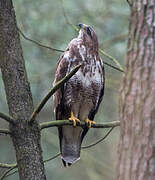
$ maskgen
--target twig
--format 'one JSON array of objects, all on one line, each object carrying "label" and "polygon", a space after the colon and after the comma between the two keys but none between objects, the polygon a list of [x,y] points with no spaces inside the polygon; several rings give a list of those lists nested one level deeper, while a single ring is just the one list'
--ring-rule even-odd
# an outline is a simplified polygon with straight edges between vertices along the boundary
[{"label": "twig", "polygon": [[[86,146],[82,146],[81,149],[87,149],[92,147],[98,144],[104,140],[111,132],[116,126],[113,126],[107,133],[105,136],[94,143],[91,144]],[[19,171],[17,170],[9,174],[8,173],[18,166],[16,164],[14,164],[11,165],[10,165],[12,168],[5,172],[5,174],[3,174],[2,178],[0,180],[1,180],[5,177],[7,177]],[[60,153],[58,153],[52,157],[48,158],[49,159],[44,160],[44,163],[46,163],[56,158],[62,154]],[[118,121],[114,121],[112,122],[116,122]],[[15,168],[15,165],[17,166]],[[11,166],[13,166],[14,165],[14,167]]]},{"label": "twig", "polygon": [[113,37],[112,39],[102,42],[102,44],[100,44],[100,47],[102,47],[102,49],[108,48],[112,46],[112,45],[116,45],[114,44],[120,41],[124,41],[127,36],[127,34],[123,33],[124,34],[119,34]]},{"label": "twig", "polygon": [[86,146],[83,146],[82,149],[86,149],[94,146],[98,144],[104,140],[111,132],[115,127],[112,127],[103,138],[100,139],[94,143],[91,144]]},{"label": "twig", "polygon": [[44,163],[48,163],[47,162],[52,160],[56,158],[62,154],[60,153],[58,153],[52,157],[48,158],[49,159],[44,160]]},{"label": "twig", "polygon": [[10,164],[0,163],[0,168],[10,168],[18,166],[17,165],[17,163],[13,164]]},{"label": "twig", "polygon": [[4,134],[9,135],[12,133],[7,129],[0,129],[0,134]]},{"label": "twig", "polygon": [[[17,170],[9,174],[8,173],[13,170],[13,169],[17,167],[12,167],[9,171],[9,172],[7,170],[4,175],[3,173],[3,178],[6,177],[10,176],[19,171]],[[61,153],[58,153],[52,157],[49,158],[45,160],[44,159],[44,163],[46,163],[58,157],[58,155],[59,157]],[[0,178],[0,180],[1,180],[1,179]]]},{"label": "twig", "polygon": [[[104,137],[94,143],[91,144],[86,146],[82,146],[81,149],[87,149],[92,147],[98,144],[104,140],[111,132],[115,127],[112,127],[107,133]],[[54,159],[61,155],[61,153],[57,153],[57,154],[50,158],[44,161],[45,163]]]},{"label": "twig", "polygon": [[[65,125],[73,125],[73,122],[68,120],[58,120],[56,121],[52,121],[48,122],[40,123],[40,128],[41,130],[47,128],[55,126],[57,127]],[[110,122],[107,122],[94,124],[93,123],[91,127],[94,128],[106,128],[115,127],[120,125],[120,121],[114,121]],[[76,126],[82,126],[82,127],[86,126],[85,122],[81,122],[76,124],[78,125]]]},{"label": "twig", "polygon": [[50,50],[59,52],[63,52],[65,51],[61,50],[47,46],[40,43],[36,41],[31,39],[24,35],[24,33],[18,28],[20,27],[17,28],[20,33],[23,37],[25,39],[29,41],[38,45],[38,46],[46,48]]},{"label": "twig", "polygon": [[62,1],[61,6],[62,4],[62,8],[63,14],[67,25],[68,23],[71,27],[72,25],[72,27],[75,31],[79,31],[79,28],[73,24],[71,23],[70,22],[65,11],[63,4],[63,0],[60,1]]},{"label": "twig", "polygon": [[0,118],[1,118],[5,120],[10,123],[15,125],[15,120],[11,117],[10,116],[5,114],[1,112],[0,113]]},{"label": "twig", "polygon": [[124,71],[108,63],[102,60],[104,64],[110,67],[112,67],[112,68],[124,73],[126,73]]},{"label": "twig", "polygon": [[[18,28],[18,30],[23,37],[25,39],[31,42],[36,44],[41,47],[46,48],[50,50],[60,52],[64,52],[64,50],[61,50],[57,49],[44,45],[40,43],[25,36],[23,32]],[[121,72],[125,72],[123,70],[111,65],[111,64],[104,62],[103,63],[110,67],[115,69]],[[113,58],[114,60],[114,58],[106,53],[102,50],[101,51],[105,53],[102,53],[103,55],[109,58]],[[69,24],[73,26],[74,26],[74,30],[75,28],[75,26],[73,24],[69,23],[67,24]]]},{"label": "twig", "polygon": [[45,96],[38,105],[32,114],[30,119],[29,122],[30,124],[33,123],[34,120],[36,116],[41,110],[49,99],[56,91],[58,89],[66,82],[78,71],[81,66],[82,65],[79,65],[77,66],[67,75],[58,82],[57,83]]},{"label": "twig", "polygon": [[131,4],[130,0],[126,0],[130,7],[132,6],[132,2]]},{"label": "twig", "polygon": [[[103,50],[99,48],[99,52],[111,60],[118,66],[120,70],[118,71],[123,72],[124,72],[122,67],[118,61],[114,58],[108,54],[103,51]],[[63,0],[62,1],[62,3],[63,13],[67,24],[71,25],[73,28],[74,29],[77,31],[79,30],[76,26],[71,23],[68,18],[67,15],[63,6]],[[111,65],[109,66],[113,68],[113,66]],[[110,65],[108,63],[105,65]],[[114,69],[117,69],[118,70],[115,66]]]},{"label": "twig", "polygon": [[18,172],[18,169],[16,170],[15,171],[8,174],[7,172],[7,175],[4,176],[6,177],[10,176]]},{"label": "twig", "polygon": [[106,53],[101,49],[99,47],[99,52],[114,62],[119,68],[122,72],[124,72],[122,66],[120,64],[115,58],[110,55]]},{"label": "twig", "polygon": [[18,166],[15,166],[11,168],[10,169],[5,171],[0,178],[0,180],[3,180],[9,172],[16,168]]}]

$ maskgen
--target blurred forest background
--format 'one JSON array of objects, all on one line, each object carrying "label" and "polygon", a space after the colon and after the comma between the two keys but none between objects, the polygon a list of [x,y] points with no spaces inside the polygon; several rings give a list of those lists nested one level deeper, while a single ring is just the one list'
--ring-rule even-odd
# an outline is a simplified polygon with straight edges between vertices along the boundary
[{"label": "blurred forest background", "polygon": [[[45,1],[39,0],[35,1],[27,0],[15,0],[14,5],[18,26],[26,36],[42,43],[43,44],[59,49],[64,50],[72,39],[76,37],[78,33],[74,30],[72,26],[67,23],[65,16],[66,15],[71,23],[75,25],[79,23],[84,23],[92,26],[97,33],[99,42],[100,48],[117,59],[122,66],[124,66],[128,31],[129,6],[125,0],[84,0],[68,0],[64,1],[46,0]],[[117,157],[117,147],[119,136],[119,129],[117,126],[106,139],[105,141],[91,148],[81,151],[81,160],[67,169],[63,167],[60,157],[57,158],[45,164],[47,179],[55,179],[55,180],[63,178],[69,180],[76,179],[98,180],[102,179],[107,180],[113,180],[115,175],[115,168]],[[42,48],[26,40],[21,37],[21,41],[24,55],[27,72],[33,96],[34,104],[36,105],[48,91],[52,86],[57,62],[61,53]],[[118,106],[119,88],[121,83],[122,73],[105,65],[106,79],[106,83],[104,99],[101,105],[98,113],[95,118],[96,122],[110,121],[119,120],[118,111]],[[59,145],[57,132],[57,128],[51,128],[42,131],[41,141],[43,153],[43,158],[46,159],[53,156],[59,152]],[[15,163],[15,152],[10,137],[0,135],[0,162],[7,163]],[[106,134],[107,129],[91,129],[88,133],[82,145],[88,145],[102,137]],[[54,120],[52,98],[40,114],[39,119],[40,122]],[[4,87],[1,76],[0,79],[0,112],[8,113],[7,103],[6,103]],[[18,175],[17,173],[6,178],[8,180],[18,180]],[[6,128],[8,124],[4,121],[0,120],[0,128]],[[116,66],[112,61],[101,55],[104,61]],[[0,168],[0,176],[4,170]]]}]

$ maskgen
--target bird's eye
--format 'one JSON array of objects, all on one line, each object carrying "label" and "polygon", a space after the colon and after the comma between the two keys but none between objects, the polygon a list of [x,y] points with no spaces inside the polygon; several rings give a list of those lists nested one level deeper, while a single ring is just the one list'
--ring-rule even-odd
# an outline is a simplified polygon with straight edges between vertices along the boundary
[{"label": "bird's eye", "polygon": [[87,29],[87,34],[91,37],[92,37],[91,32],[89,26]]}]

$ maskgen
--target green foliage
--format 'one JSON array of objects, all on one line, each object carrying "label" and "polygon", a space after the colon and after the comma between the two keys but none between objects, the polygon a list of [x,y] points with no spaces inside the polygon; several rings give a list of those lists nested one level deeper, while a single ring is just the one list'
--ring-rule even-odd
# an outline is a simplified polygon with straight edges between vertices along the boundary
[{"label": "green foliage", "polygon": [[[84,0],[86,1],[80,0],[77,1],[73,0],[60,1],[48,0],[43,1],[41,0],[34,1],[28,0],[16,0],[14,3],[17,19],[18,26],[28,37],[55,48],[65,50],[70,40],[77,36],[77,33],[71,25],[67,24],[64,14],[67,16],[70,22],[75,25],[79,23],[83,23],[91,25],[97,33],[101,49],[103,49],[118,60],[121,65],[124,65],[128,24],[129,7],[125,0],[118,1],[114,0]],[[47,179],[54,179],[56,180],[61,178],[66,179],[90,179],[100,180],[98,179],[114,180],[115,164],[117,157],[117,147],[119,131],[117,127],[104,142],[91,149],[83,150],[81,153],[81,160],[66,170],[62,165],[60,157],[50,162],[45,165],[46,169]],[[34,100],[34,104],[37,104],[48,91],[52,85],[57,62],[61,53],[48,50],[37,46],[26,40],[21,37],[24,58]],[[101,105],[98,113],[95,118],[98,122],[103,121],[109,121],[118,120],[118,103],[119,89],[122,75],[123,74],[105,65],[106,77],[106,86],[104,99]],[[45,159],[56,154],[59,150],[58,138],[56,128],[51,128],[51,129],[43,131],[42,136],[43,157]],[[9,138],[0,137],[1,145],[4,147],[0,149],[0,162],[14,163],[15,157]],[[39,121],[48,121],[54,119],[51,99],[39,116]],[[85,139],[84,144],[89,144],[98,139],[105,134],[106,130],[101,130],[91,129]],[[7,106],[5,100],[5,94],[2,80],[0,80],[0,110],[7,113]],[[9,180],[18,179],[18,175],[13,175],[7,178]],[[116,65],[110,60],[101,55],[105,61],[114,65]],[[115,38],[116,36],[120,36],[125,34],[124,38]],[[6,127],[6,122],[4,125],[1,120],[1,127]],[[110,44],[106,48],[106,43]]]}]

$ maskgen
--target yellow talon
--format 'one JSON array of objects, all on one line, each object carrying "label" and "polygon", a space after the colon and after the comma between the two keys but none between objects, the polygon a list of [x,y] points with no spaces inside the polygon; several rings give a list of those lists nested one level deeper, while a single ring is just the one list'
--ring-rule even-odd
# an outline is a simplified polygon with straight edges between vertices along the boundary
[{"label": "yellow talon", "polygon": [[88,116],[85,120],[86,124],[87,122],[88,128],[91,128],[92,124],[96,124],[97,123],[91,120],[89,120]]},{"label": "yellow talon", "polygon": [[71,118],[70,116],[69,120],[73,121],[73,126],[75,127],[77,122],[80,122],[80,120],[74,116],[73,112],[71,110]]}]

